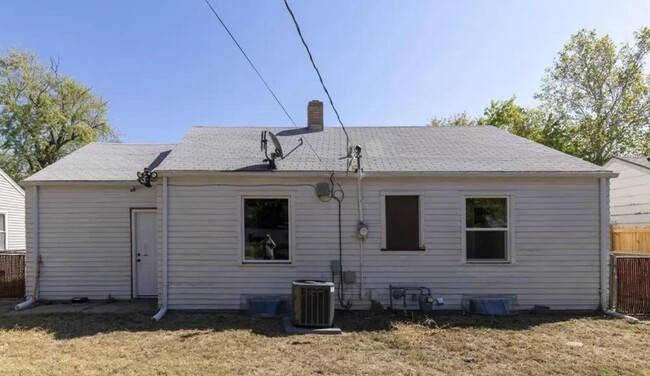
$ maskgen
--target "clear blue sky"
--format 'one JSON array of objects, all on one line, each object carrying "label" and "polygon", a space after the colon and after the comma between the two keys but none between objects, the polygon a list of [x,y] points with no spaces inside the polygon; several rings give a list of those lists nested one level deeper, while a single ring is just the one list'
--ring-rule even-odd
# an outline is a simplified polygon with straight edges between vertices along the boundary
[{"label": "clear blue sky", "polygon": [[[478,116],[491,99],[505,99],[515,94],[523,105],[532,104],[544,70],[571,35],[582,28],[595,28],[600,34],[610,34],[618,43],[632,40],[633,31],[650,23],[650,1],[432,1],[319,1],[291,0],[291,4],[346,125],[423,125],[433,116],[441,117],[464,111]],[[20,0],[0,3],[0,49],[17,48],[37,52],[44,62],[50,57],[60,58],[62,72],[87,85],[109,101],[109,120],[127,142],[177,142],[191,125],[290,125],[286,118],[202,0],[152,1],[148,0],[74,1]],[[306,105],[309,99],[326,100],[282,0],[210,0],[300,126],[306,122]],[[333,112],[326,106],[326,126],[336,126]]]}]

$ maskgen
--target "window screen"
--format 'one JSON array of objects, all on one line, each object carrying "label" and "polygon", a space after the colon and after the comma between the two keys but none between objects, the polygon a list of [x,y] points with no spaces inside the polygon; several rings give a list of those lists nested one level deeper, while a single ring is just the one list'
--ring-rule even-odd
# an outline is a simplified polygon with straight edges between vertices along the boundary
[{"label": "window screen", "polygon": [[419,196],[402,196],[392,195],[390,196],[385,196],[385,212],[386,250],[420,250],[420,224],[419,201]]}]

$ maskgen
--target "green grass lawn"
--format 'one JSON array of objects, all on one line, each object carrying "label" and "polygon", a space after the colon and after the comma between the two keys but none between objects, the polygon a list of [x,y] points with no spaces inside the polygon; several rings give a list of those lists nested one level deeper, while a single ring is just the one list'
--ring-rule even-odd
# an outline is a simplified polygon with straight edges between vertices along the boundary
[{"label": "green grass lawn", "polygon": [[650,374],[650,324],[632,323],[597,315],[562,315],[534,316],[527,314],[506,318],[492,318],[443,314],[405,319],[401,315],[360,313],[349,314],[337,312],[337,323],[346,333],[340,336],[284,335],[280,320],[258,320],[235,314],[206,314],[171,312],[159,323],[151,323],[149,313],[115,314],[61,314],[18,316],[0,316],[0,375],[36,374],[87,375],[121,374],[156,375],[188,374],[245,375],[310,375],[314,374],[363,375],[409,375],[440,374],[489,375],[498,374],[545,375],[549,374],[588,375]]}]

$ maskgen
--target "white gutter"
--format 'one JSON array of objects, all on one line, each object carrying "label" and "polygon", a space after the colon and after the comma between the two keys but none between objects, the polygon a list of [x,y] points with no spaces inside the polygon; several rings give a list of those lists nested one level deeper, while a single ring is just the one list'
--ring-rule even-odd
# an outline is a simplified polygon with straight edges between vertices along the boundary
[{"label": "white gutter", "polygon": [[[364,257],[365,249],[364,244],[365,240],[363,237],[359,237],[360,257],[360,281],[359,298],[363,301],[364,291]],[[358,208],[359,222],[364,223],[363,207],[362,184],[362,180],[363,174],[362,170],[359,165],[357,186],[358,192]]]},{"label": "white gutter", "polygon": [[606,312],[608,310],[609,302],[609,266],[610,243],[609,198],[609,178],[599,178],[600,204],[600,261],[600,305],[602,310]]},{"label": "white gutter", "polygon": [[[376,178],[433,177],[448,177],[453,178],[457,177],[508,178],[537,178],[560,177],[572,178],[587,177],[602,177],[613,178],[619,175],[611,171],[603,170],[601,171],[365,171],[364,173],[366,178]],[[191,177],[196,176],[201,177],[208,176],[231,177],[274,177],[278,178],[295,177],[329,177],[332,171],[283,171],[279,170],[275,171],[223,171],[201,170],[156,170],[160,179],[161,176],[178,177]],[[345,171],[337,171],[335,176],[339,177],[340,179],[345,177]]]},{"label": "white gutter", "polygon": [[34,271],[34,290],[32,295],[25,301],[16,305],[14,310],[23,310],[31,307],[38,301],[39,295],[40,273],[40,244],[39,240],[40,236],[39,223],[39,191],[38,186],[32,186],[33,196],[33,223],[32,227],[34,232],[33,239],[34,242],[33,247],[35,266]]},{"label": "white gutter", "polygon": [[168,179],[166,175],[163,178],[162,217],[163,222],[162,237],[162,292],[161,297],[162,303],[158,312],[152,317],[152,321],[160,321],[167,311],[168,303]]}]

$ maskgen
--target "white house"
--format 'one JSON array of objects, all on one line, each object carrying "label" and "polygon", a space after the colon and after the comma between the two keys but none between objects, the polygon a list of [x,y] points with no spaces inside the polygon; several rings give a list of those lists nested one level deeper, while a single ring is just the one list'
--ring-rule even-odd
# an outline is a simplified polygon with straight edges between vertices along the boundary
[{"label": "white house", "polygon": [[649,157],[639,156],[633,156],[629,157],[615,157],[609,160],[605,165],[606,168],[620,175],[611,181],[610,192],[610,212],[612,224],[629,225],[650,225],[650,161]]},{"label": "white house", "polygon": [[25,233],[25,193],[23,189],[7,175],[4,171],[0,170],[0,251],[6,251],[25,250],[26,246]]},{"label": "white house", "polygon": [[[28,267],[27,294],[59,301],[82,295],[91,299],[156,297],[162,307],[172,309],[241,309],[250,296],[290,294],[292,279],[334,279],[341,301],[357,309],[368,308],[372,301],[389,304],[389,285],[425,286],[444,299],[446,309],[459,309],[465,296],[488,294],[515,296],[522,310],[541,303],[555,309],[595,309],[606,304],[609,233],[608,183],[613,174],[608,170],[491,127],[348,127],[323,129],[322,102],[311,101],[307,128],[195,127],[176,145],[91,143],[27,179]],[[276,158],[276,170],[271,170],[260,147],[261,132],[271,130],[282,145],[284,158]],[[157,172],[150,189],[136,182],[136,173],[146,167]],[[346,157],[346,146],[360,146],[360,160]],[[266,234],[273,239],[276,246],[264,247]],[[347,273],[349,283],[340,283],[340,269]],[[40,281],[36,284],[37,259],[40,263]],[[275,148],[267,134],[269,156]]]}]

